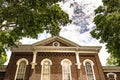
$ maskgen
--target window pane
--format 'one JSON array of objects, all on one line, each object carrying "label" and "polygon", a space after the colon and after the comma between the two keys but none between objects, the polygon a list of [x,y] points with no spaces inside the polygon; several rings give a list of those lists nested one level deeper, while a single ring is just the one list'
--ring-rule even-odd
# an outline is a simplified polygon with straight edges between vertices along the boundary
[{"label": "window pane", "polygon": [[92,68],[91,64],[88,62],[85,63],[87,78],[89,80],[94,80],[94,78]]},{"label": "window pane", "polygon": [[70,68],[71,70],[70,66],[70,62],[68,61],[64,61],[62,66],[63,68],[63,80],[71,80],[71,71]]},{"label": "window pane", "polygon": [[113,74],[109,74],[109,80],[115,80],[115,78]]},{"label": "window pane", "polygon": [[27,62],[24,61],[20,62],[20,63],[18,67],[17,77],[16,80],[24,80],[26,68],[26,63]]},{"label": "window pane", "polygon": [[50,80],[50,62],[48,61],[44,61],[43,65],[42,66],[42,80]]}]

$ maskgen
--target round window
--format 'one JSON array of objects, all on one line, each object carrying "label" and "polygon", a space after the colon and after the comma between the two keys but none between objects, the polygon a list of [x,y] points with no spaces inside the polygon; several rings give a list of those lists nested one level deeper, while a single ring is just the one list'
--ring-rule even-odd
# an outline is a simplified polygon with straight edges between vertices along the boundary
[{"label": "round window", "polygon": [[53,42],[53,46],[60,46],[60,43],[56,41],[57,42]]}]

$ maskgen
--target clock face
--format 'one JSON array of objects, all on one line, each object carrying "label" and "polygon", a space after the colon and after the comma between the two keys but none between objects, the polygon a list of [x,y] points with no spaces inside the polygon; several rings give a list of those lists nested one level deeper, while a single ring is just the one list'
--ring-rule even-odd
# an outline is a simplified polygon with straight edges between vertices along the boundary
[{"label": "clock face", "polygon": [[60,46],[60,43],[56,41],[54,43],[53,41],[53,46]]}]

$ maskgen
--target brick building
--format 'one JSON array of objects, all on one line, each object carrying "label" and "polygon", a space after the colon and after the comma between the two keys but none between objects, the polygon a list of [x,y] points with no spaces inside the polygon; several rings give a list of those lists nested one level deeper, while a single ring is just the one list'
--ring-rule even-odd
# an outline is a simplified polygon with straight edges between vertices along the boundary
[{"label": "brick building", "polygon": [[106,66],[102,67],[100,62],[98,54],[101,48],[100,46],[81,46],[64,38],[59,36],[54,36],[56,37],[51,37],[42,41],[36,43],[31,45],[18,45],[18,47],[17,48],[13,48],[11,49],[12,53],[8,66],[1,66],[0,69],[0,80],[120,80],[120,67],[111,67]]}]

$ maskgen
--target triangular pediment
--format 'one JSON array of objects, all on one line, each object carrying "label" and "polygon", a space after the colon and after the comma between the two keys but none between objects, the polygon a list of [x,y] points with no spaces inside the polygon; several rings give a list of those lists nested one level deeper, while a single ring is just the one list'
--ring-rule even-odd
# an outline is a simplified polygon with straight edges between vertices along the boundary
[{"label": "triangular pediment", "polygon": [[52,46],[56,45],[56,42],[57,44],[58,42],[59,46],[73,47],[79,47],[81,46],[71,41],[60,36],[53,36],[55,37],[51,37],[46,39],[33,44],[33,46]]}]

